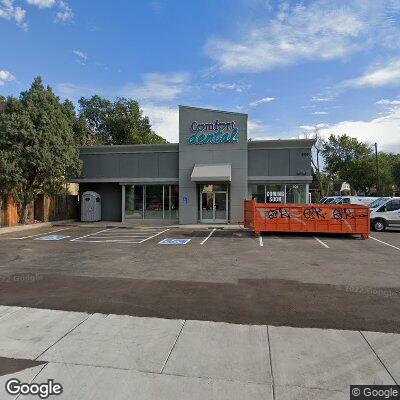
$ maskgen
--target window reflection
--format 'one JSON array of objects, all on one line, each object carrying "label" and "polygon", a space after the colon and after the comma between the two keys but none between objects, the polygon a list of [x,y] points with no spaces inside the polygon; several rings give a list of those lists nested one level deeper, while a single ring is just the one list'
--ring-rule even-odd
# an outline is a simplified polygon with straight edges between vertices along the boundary
[{"label": "window reflection", "polygon": [[179,189],[178,185],[125,185],[125,219],[171,219],[176,220],[179,216]]},{"label": "window reflection", "polygon": [[298,203],[303,204],[307,202],[307,188],[305,184],[250,184],[248,188],[248,192],[249,198],[255,199],[259,203]]}]

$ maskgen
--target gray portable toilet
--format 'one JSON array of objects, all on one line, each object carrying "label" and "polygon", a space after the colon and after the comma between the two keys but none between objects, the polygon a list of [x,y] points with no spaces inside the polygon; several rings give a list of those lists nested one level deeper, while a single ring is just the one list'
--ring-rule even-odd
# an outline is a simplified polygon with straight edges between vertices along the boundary
[{"label": "gray portable toilet", "polygon": [[82,194],[81,201],[81,221],[86,222],[92,222],[101,220],[101,199],[99,194],[93,191],[87,191]]}]

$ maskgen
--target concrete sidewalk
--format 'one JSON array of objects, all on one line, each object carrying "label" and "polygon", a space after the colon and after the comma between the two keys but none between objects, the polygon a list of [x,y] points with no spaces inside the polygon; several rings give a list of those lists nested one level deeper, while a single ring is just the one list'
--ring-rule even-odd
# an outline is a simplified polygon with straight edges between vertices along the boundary
[{"label": "concrete sidewalk", "polygon": [[[0,364],[6,365],[5,358],[13,358],[13,369],[0,368],[0,399],[15,398],[5,393],[5,382],[13,376],[26,382],[34,381],[40,384],[52,378],[63,386],[63,394],[56,398],[73,400],[77,399],[122,400],[135,398],[145,400],[215,399],[296,400],[349,399],[349,384],[394,384],[400,382],[400,334],[279,327],[260,325],[240,325],[202,321],[178,320],[84,313],[0,306]],[[27,367],[26,360],[37,360],[44,364]],[[15,368],[20,362],[21,368]]]}]

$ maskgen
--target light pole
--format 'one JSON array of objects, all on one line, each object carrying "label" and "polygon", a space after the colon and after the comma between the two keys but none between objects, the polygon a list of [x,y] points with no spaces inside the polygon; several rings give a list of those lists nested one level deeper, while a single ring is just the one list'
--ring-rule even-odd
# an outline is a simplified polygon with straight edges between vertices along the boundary
[{"label": "light pole", "polygon": [[376,187],[377,195],[380,196],[380,185],[379,168],[379,164],[378,155],[377,144],[376,141],[374,146],[375,148],[375,154],[376,172]]}]

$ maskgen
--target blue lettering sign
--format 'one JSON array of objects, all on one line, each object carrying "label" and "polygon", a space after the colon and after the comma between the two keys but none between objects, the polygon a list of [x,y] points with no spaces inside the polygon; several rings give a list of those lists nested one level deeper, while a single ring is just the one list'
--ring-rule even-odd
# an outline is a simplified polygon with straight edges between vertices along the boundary
[{"label": "blue lettering sign", "polygon": [[[188,142],[189,144],[200,145],[204,144],[233,143],[239,143],[238,137],[239,133],[239,129],[236,127],[230,131],[226,131],[222,128],[218,128],[217,132],[205,134],[202,133],[198,134],[199,130],[198,130],[193,134],[189,137]],[[199,125],[196,126],[199,127]]]}]

